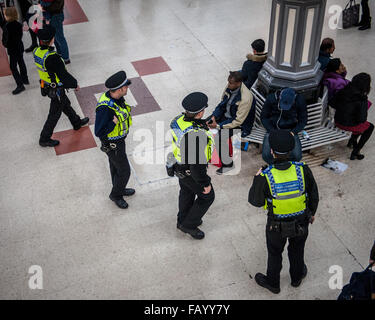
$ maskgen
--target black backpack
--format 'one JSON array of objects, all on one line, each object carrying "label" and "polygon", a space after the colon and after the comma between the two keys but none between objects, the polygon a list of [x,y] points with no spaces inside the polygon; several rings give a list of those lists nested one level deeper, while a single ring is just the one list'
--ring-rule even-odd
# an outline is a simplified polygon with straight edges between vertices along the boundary
[{"label": "black backpack", "polygon": [[338,300],[370,300],[375,299],[375,272],[371,270],[371,269],[374,264],[370,264],[364,271],[360,272],[353,273],[350,280],[349,284],[345,285],[342,290],[341,294],[339,295]]}]

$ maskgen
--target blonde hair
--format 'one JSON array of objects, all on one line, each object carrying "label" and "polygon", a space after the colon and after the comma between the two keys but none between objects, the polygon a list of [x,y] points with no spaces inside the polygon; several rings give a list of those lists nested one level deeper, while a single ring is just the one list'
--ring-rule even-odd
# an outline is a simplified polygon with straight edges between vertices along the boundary
[{"label": "blonde hair", "polygon": [[5,8],[4,12],[7,18],[8,23],[9,22],[16,21],[18,20],[18,13],[16,8],[14,7],[8,7],[6,8]]}]

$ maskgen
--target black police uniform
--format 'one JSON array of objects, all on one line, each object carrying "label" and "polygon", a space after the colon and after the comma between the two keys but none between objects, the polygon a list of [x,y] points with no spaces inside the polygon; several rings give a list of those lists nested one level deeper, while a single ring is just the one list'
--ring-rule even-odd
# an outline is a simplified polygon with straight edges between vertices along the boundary
[{"label": "black police uniform", "polygon": [[[308,236],[308,227],[311,217],[315,215],[319,201],[319,195],[317,185],[310,169],[307,165],[303,165],[303,170],[305,182],[305,191],[307,195],[307,200],[305,213],[294,218],[289,218],[277,219],[269,210],[266,229],[266,237],[268,256],[267,275],[257,274],[256,279],[258,284],[265,287],[275,293],[280,292],[280,274],[282,267],[282,253],[286,244],[287,238],[289,241],[288,254],[290,265],[290,273],[293,286],[297,287],[306,274],[307,270],[304,260],[304,249],[306,240]],[[253,183],[250,189],[248,199],[249,203],[257,207],[263,207],[267,200],[272,198],[271,192],[266,177],[258,175],[254,177]],[[283,131],[279,131],[271,132],[270,139],[271,148],[275,151],[286,152],[292,150],[294,146],[294,138],[289,141],[290,146],[285,141]],[[282,236],[280,222],[290,222],[296,220],[296,226],[303,234],[294,237],[286,238]],[[286,170],[290,168],[291,162],[284,160],[275,159],[274,163],[274,167],[279,170]],[[291,136],[289,132],[286,133]]]},{"label": "black police uniform", "polygon": [[[123,196],[130,196],[135,193],[135,189],[126,188],[131,174],[131,170],[126,151],[125,137],[109,141],[107,135],[112,132],[115,126],[113,119],[116,114],[113,110],[104,105],[97,108],[96,112],[95,135],[100,138],[102,145],[101,150],[105,152],[108,156],[113,187],[109,196],[112,201],[114,201],[119,208],[124,209],[128,208],[128,204],[123,198]],[[123,70],[111,76],[105,83],[105,87],[109,89],[106,93],[106,96],[114,101],[117,105],[125,107],[125,100],[123,97],[119,99],[113,99],[110,94],[110,90],[114,90],[131,84],[131,81],[127,79],[126,73]]]},{"label": "black police uniform", "polygon": [[[188,146],[189,136],[197,134],[191,132],[184,135],[184,140],[181,144],[181,150],[182,164],[176,164],[176,171],[179,176],[179,183],[180,187],[179,198],[179,210],[177,220],[177,228],[184,232],[189,234],[196,239],[202,239],[205,233],[198,228],[202,223],[202,219],[214,201],[215,197],[214,189],[211,184],[211,179],[207,173],[208,163],[202,163],[202,159],[205,158],[204,154],[206,145],[198,143],[196,145],[196,158],[194,163],[190,163]],[[204,110],[207,106],[208,97],[202,93],[194,93],[187,96],[182,103],[183,108],[190,113],[196,114]],[[192,117],[185,116],[184,120],[192,123],[192,125],[207,131],[209,130],[205,120],[199,120]],[[211,190],[209,194],[203,194],[204,188],[211,186]],[[198,141],[204,141],[207,136],[204,132],[197,133],[202,134],[203,139],[198,139]]]},{"label": "black police uniform", "polygon": [[[55,96],[50,96],[51,100],[49,113],[41,133],[39,144],[44,147],[51,147],[59,144],[59,141],[50,139],[62,113],[64,113],[69,119],[75,131],[78,130],[90,121],[88,117],[81,119],[74,110],[69,99],[66,94],[65,90],[71,88],[77,88],[78,86],[77,80],[68,72],[62,59],[57,53],[48,57],[45,61],[45,69],[51,74],[56,74],[63,86],[58,88]],[[51,26],[47,25],[38,31],[38,36],[40,40],[47,42],[51,40],[55,34],[55,29]],[[52,52],[55,48],[42,45],[41,49],[47,49]],[[51,88],[45,88],[44,94],[49,94],[45,91]]]}]

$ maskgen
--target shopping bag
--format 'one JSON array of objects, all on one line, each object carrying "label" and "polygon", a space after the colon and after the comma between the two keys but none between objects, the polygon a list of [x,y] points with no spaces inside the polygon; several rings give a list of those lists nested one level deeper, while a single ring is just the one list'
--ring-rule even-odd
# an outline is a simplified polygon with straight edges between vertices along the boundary
[{"label": "shopping bag", "polygon": [[360,6],[358,3],[357,5],[355,0],[350,0],[343,11],[343,28],[346,29],[351,27],[359,23],[360,10]]}]

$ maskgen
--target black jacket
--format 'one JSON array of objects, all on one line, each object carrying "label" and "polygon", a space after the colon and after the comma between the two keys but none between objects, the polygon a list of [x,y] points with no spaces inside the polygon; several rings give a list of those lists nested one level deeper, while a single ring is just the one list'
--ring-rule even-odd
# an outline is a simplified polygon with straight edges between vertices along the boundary
[{"label": "black jacket", "polygon": [[347,126],[352,127],[356,126],[367,121],[368,111],[368,97],[362,94],[350,83],[344,88],[336,93],[336,94],[330,101],[330,106],[336,110],[335,117],[335,122],[343,126]]},{"label": "black jacket", "polygon": [[244,83],[249,90],[257,79],[259,73],[267,59],[267,53],[264,54],[259,54],[255,55],[249,54],[248,56],[248,60],[244,62],[241,73],[242,73]]},{"label": "black jacket", "polygon": [[63,13],[64,9],[64,0],[53,0],[51,4],[50,5],[48,1],[46,6],[42,1],[41,3],[46,12],[47,12],[51,15],[55,15],[58,14]]},{"label": "black jacket", "polygon": [[[259,175],[254,177],[253,183],[251,187],[249,192],[248,199],[249,203],[257,207],[261,207],[265,205],[267,199],[272,197],[271,193],[266,177]],[[307,194],[307,200],[308,198],[307,207],[309,212],[313,217],[317,210],[319,201],[319,197],[318,188],[313,175],[310,169],[307,165],[304,165],[303,168],[305,183],[305,190]],[[291,164],[290,162],[280,161],[275,161],[274,165],[276,169],[282,170],[286,170],[290,168]]]},{"label": "black jacket", "polygon": [[281,91],[276,92],[268,95],[263,107],[261,114],[261,121],[268,133],[273,130],[282,129],[287,129],[296,134],[303,130],[307,123],[308,116],[307,115],[307,109],[306,102],[303,96],[298,93],[294,104],[290,110],[286,111],[279,108],[279,99]]},{"label": "black jacket", "polygon": [[[193,164],[189,163],[191,159],[191,152],[188,148],[189,144],[188,145],[189,137],[195,133],[190,132],[184,136],[184,140],[181,144],[181,148],[182,162],[184,163],[188,162],[188,164],[181,165],[180,168],[185,170],[187,169],[191,171],[191,176],[196,183],[203,189],[211,184],[211,179],[207,173],[208,164],[203,162],[205,151],[206,144],[202,143],[195,143],[196,150],[195,151],[196,158]],[[209,130],[206,124],[206,120],[201,120],[193,119],[185,117],[184,121],[191,121],[195,125],[205,130]],[[203,132],[198,141],[208,141],[205,133]]]},{"label": "black jacket", "polygon": [[3,34],[2,41],[3,45],[7,48],[7,51],[9,55],[14,54],[18,54],[23,52],[24,48],[22,40],[23,32],[23,28],[22,24],[17,21],[11,21],[13,22],[6,23],[3,28]]},{"label": "black jacket", "polygon": [[[61,56],[59,54],[55,54],[48,57],[45,62],[45,66],[49,73],[55,73],[63,84],[63,87],[66,89],[73,88],[77,88],[78,84],[76,79],[68,72],[63,61],[62,60]],[[49,49],[50,51],[54,51],[54,47],[48,47]],[[47,47],[48,46],[41,46],[42,49],[46,49]]]}]

